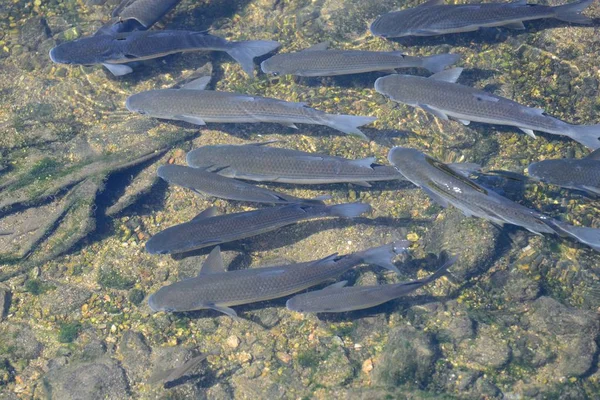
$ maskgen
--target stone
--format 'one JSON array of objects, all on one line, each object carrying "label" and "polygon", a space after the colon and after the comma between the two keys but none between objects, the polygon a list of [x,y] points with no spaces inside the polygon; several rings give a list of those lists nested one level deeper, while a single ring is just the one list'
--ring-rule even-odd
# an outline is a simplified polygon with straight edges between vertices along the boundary
[{"label": "stone", "polygon": [[62,284],[55,282],[51,284],[57,288],[49,291],[40,297],[40,300],[44,307],[48,309],[51,315],[60,315],[69,314],[80,309],[90,297],[92,293],[87,289],[72,285],[66,284]]},{"label": "stone", "polygon": [[43,348],[43,346],[36,338],[33,332],[29,326],[24,324],[10,324],[4,323],[0,325],[0,353],[12,361],[21,360],[21,359],[30,360],[37,358],[40,354]]},{"label": "stone", "polygon": [[140,381],[144,373],[148,368],[149,361],[151,354],[151,348],[147,345],[144,337],[142,333],[136,332],[130,330],[124,332],[118,346],[117,352],[122,356],[122,364],[131,380],[134,381]]},{"label": "stone", "polygon": [[0,286],[0,322],[7,316],[10,306],[12,298],[12,294],[9,288],[4,286]]},{"label": "stone", "polygon": [[352,377],[354,372],[351,364],[342,347],[337,346],[329,351],[330,352],[326,358],[320,362],[313,377],[315,383],[324,387],[337,387],[342,385]]},{"label": "stone", "polygon": [[463,342],[462,348],[465,348],[465,356],[472,368],[481,369],[498,369],[503,367],[509,360],[511,356],[511,349],[508,345],[495,330],[488,326],[481,325],[477,337],[474,339]]}]

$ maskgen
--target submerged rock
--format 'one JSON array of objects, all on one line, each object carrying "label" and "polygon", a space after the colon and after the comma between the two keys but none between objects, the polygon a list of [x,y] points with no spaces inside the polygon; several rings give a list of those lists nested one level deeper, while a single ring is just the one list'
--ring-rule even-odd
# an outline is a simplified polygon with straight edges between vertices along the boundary
[{"label": "submerged rock", "polygon": [[10,306],[12,295],[11,291],[8,287],[0,286],[0,322],[5,318],[8,313]]},{"label": "submerged rock", "polygon": [[33,332],[29,326],[24,324],[16,324],[4,322],[5,323],[0,324],[0,354],[4,355],[10,360],[14,361],[25,360],[31,360],[37,358],[40,354],[43,348],[43,346],[36,338]]}]

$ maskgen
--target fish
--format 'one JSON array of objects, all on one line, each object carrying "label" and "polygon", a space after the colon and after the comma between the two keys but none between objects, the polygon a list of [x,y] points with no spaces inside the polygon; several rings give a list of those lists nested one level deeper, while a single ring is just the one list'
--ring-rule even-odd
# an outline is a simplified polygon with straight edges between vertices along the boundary
[{"label": "fish", "polygon": [[164,388],[172,387],[170,385],[191,372],[203,361],[210,355],[218,355],[217,350],[209,353],[201,354],[192,358],[178,367],[161,371],[155,373],[148,379],[148,383],[153,384],[160,383]]},{"label": "fish", "polygon": [[426,278],[402,283],[368,286],[361,286],[345,287],[348,281],[340,281],[328,286],[321,290],[299,294],[287,300],[286,307],[290,310],[305,313],[344,312],[366,309],[377,306],[406,295],[438,279],[447,273],[447,269],[457,261],[456,257],[448,261],[436,271]]},{"label": "fish", "polygon": [[397,180],[406,180],[394,167],[377,164],[375,157],[352,160],[339,157],[268,146],[271,142],[264,142],[244,145],[222,145],[204,146],[190,151],[186,156],[186,161],[189,166],[197,168],[206,168],[226,177],[262,182],[274,182],[298,184],[318,184],[351,183],[361,186],[368,187],[372,186],[367,182]]},{"label": "fish", "polygon": [[161,288],[149,296],[148,303],[152,311],[181,312],[203,309],[212,309],[237,319],[237,312],[230,307],[284,297],[336,277],[362,263],[375,264],[392,271],[399,273],[392,261],[395,256],[406,251],[410,243],[406,241],[400,241],[344,256],[334,254],[319,260],[294,264],[232,271],[225,271],[219,246],[213,249],[196,277],[183,280]]},{"label": "fish", "polygon": [[279,204],[302,203],[310,203],[323,204],[321,199],[303,199],[273,191],[219,175],[205,170],[178,165],[163,165],[158,168],[157,175],[169,183],[188,188],[198,193],[229,200],[234,200],[248,202]]},{"label": "fish", "polygon": [[324,217],[333,217],[354,218],[372,210],[368,204],[360,203],[348,203],[331,206],[317,205],[293,204],[222,215],[218,215],[216,207],[212,207],[204,211],[190,221],[170,227],[151,237],[146,243],[146,251],[152,254],[169,254],[182,253],[250,237],[301,221]]},{"label": "fish", "polygon": [[434,74],[428,78],[406,75],[390,75],[376,79],[375,90],[397,102],[420,108],[443,120],[454,119],[467,126],[471,121],[492,124],[506,125],[517,127],[529,136],[535,138],[534,130],[557,135],[566,136],[592,149],[600,148],[600,125],[572,125],[547,115],[543,109],[526,107],[514,101],[477,89],[455,83],[462,72],[462,68],[453,68]]},{"label": "fish", "polygon": [[284,101],[272,98],[259,97],[240,93],[205,90],[206,85],[211,77],[204,77],[189,83],[178,89],[162,89],[145,91],[128,97],[126,101],[126,106],[129,111],[157,118],[182,121],[198,125],[204,125],[208,122],[229,123],[278,123],[296,129],[295,123],[315,124],[328,126],[339,131],[365,139],[368,139],[357,127],[371,123],[377,118],[360,116],[327,114],[321,111],[308,107],[306,103]]},{"label": "fish", "polygon": [[182,0],[123,0],[113,11],[111,17],[111,21],[98,30],[97,34],[110,34],[140,30],[140,31],[147,30],[177,5]]},{"label": "fish", "polygon": [[536,180],[559,186],[565,188],[579,190],[598,196],[600,195],[600,149],[591,153],[587,156],[581,159],[551,159],[533,163],[528,166],[528,173],[530,177]]},{"label": "fish", "polygon": [[400,147],[394,147],[388,154],[389,161],[410,181],[425,191],[432,200],[443,207],[452,205],[460,210],[467,216],[472,216],[485,219],[499,226],[510,224],[522,227],[535,234],[554,234],[564,237],[569,237],[596,250],[600,250],[600,229],[572,226],[514,202],[484,187],[455,171],[447,165],[415,149]]},{"label": "fish", "polygon": [[370,26],[370,30],[373,35],[388,38],[396,38],[410,36],[431,36],[474,31],[484,27],[503,27],[520,30],[526,29],[522,21],[550,18],[572,23],[583,24],[589,24],[593,21],[580,13],[591,5],[593,0],[578,1],[555,7],[536,4],[529,4],[524,0],[507,3],[455,4],[444,4],[444,0],[430,0],[416,7],[388,13],[377,18]]},{"label": "fish", "polygon": [[321,76],[333,76],[378,71],[393,71],[397,68],[421,67],[435,73],[440,71],[448,66],[456,63],[461,57],[457,54],[442,54],[425,57],[419,57],[409,56],[399,51],[386,52],[345,50],[326,50],[327,43],[322,43],[299,52],[278,54],[271,57],[261,63],[262,72],[277,75],[292,75],[308,77]]},{"label": "fish", "polygon": [[50,50],[49,55],[52,61],[56,63],[75,65],[92,65],[103,64],[114,76],[121,76],[133,72],[133,68],[126,64],[132,62],[153,59],[180,52],[199,51],[224,51],[239,63],[249,76],[253,76],[254,66],[253,59],[269,53],[279,47],[279,42],[261,40],[232,42],[205,32],[200,32],[177,30],[163,30],[161,31],[139,31],[110,34],[100,34],[62,43]]}]

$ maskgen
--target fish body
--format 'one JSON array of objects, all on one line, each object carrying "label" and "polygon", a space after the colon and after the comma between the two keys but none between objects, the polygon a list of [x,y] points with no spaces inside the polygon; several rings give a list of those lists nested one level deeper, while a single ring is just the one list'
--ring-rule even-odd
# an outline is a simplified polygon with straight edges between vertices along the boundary
[{"label": "fish body", "polygon": [[357,127],[373,122],[376,118],[359,116],[327,114],[321,111],[308,107],[305,103],[289,102],[277,99],[254,96],[238,93],[184,88],[178,89],[171,89],[151,90],[132,95],[126,101],[127,108],[131,111],[162,119],[179,120],[199,125],[213,122],[222,123],[278,123],[290,127],[296,128],[295,123],[324,125],[361,138],[367,138]]},{"label": "fish body", "polygon": [[434,273],[425,279],[416,280],[409,282],[371,286],[361,286],[345,287],[346,281],[338,282],[323,289],[318,291],[313,291],[297,295],[289,299],[286,303],[286,307],[290,310],[307,313],[332,312],[345,312],[370,308],[374,307],[406,295],[434,281],[445,274],[448,268],[454,264],[456,260],[455,258],[446,263]]},{"label": "fish body", "polygon": [[394,167],[376,164],[375,157],[355,160],[319,154],[268,146],[264,143],[246,145],[226,145],[204,146],[189,152],[185,158],[190,167],[214,169],[218,174],[228,177],[263,182],[261,181],[300,184],[325,184],[351,182],[364,186],[370,186],[367,182],[405,179]]},{"label": "fish body", "polygon": [[415,107],[419,107],[441,119],[453,118],[467,125],[472,121],[492,124],[507,125],[516,127],[535,138],[533,131],[540,131],[552,134],[567,136],[590,148],[595,149],[600,147],[600,125],[572,125],[552,117],[546,115],[543,109],[527,107],[508,99],[477,89],[455,83],[462,72],[462,68],[454,68],[435,74],[428,78],[406,75],[390,75],[377,79],[375,86],[377,91],[395,101]]},{"label": "fish body", "polygon": [[124,0],[112,11],[112,20],[100,29],[97,34],[100,33],[111,34],[125,32],[130,32],[136,30],[147,30],[178,4],[182,0]]},{"label": "fish body", "polygon": [[595,195],[600,195],[600,150],[597,150],[586,157],[582,159],[560,159],[546,160],[530,164],[528,168],[528,172],[531,177],[537,180],[566,188],[585,191]]},{"label": "fish body", "polygon": [[529,4],[525,1],[519,1],[508,3],[493,3],[471,4],[445,5],[443,0],[431,0],[417,7],[388,13],[379,17],[371,24],[370,29],[374,35],[389,38],[395,38],[409,36],[430,36],[475,31],[484,27],[497,27],[501,26],[514,29],[525,29],[522,21],[551,18],[573,23],[590,24],[591,20],[580,13],[592,4],[593,0],[579,1],[560,6],[553,7],[536,4]]},{"label": "fish body", "polygon": [[188,188],[198,193],[216,197],[224,199],[251,202],[278,204],[303,203],[322,203],[318,200],[303,199],[276,192],[240,181],[222,176],[215,173],[200,169],[177,165],[164,165],[159,167],[157,173],[159,177],[172,184]]},{"label": "fish body", "polygon": [[233,306],[268,300],[286,296],[336,277],[360,263],[373,263],[397,272],[396,267],[390,262],[394,257],[407,249],[408,243],[403,241],[344,256],[332,255],[320,260],[288,265],[231,271],[225,272],[218,247],[212,251],[197,277],[191,278],[163,287],[149,297],[149,306],[156,311],[176,312],[203,309],[213,309],[235,317],[235,311],[229,308]]},{"label": "fish body", "polygon": [[310,205],[294,204],[223,215],[215,215],[215,209],[211,208],[202,213],[191,221],[170,227],[151,237],[146,244],[146,250],[152,254],[166,254],[181,253],[250,237],[301,221],[323,217],[335,217],[353,218],[370,211],[370,206],[362,203],[349,203],[330,206],[316,204]]},{"label": "fish body", "polygon": [[50,57],[55,63],[85,65],[101,64],[108,68],[114,75],[123,75],[132,72],[132,68],[123,64],[162,57],[174,53],[193,51],[223,51],[239,62],[246,73],[252,75],[254,67],[253,59],[276,49],[280,45],[273,41],[253,41],[231,42],[219,37],[203,32],[166,30],[161,31],[139,31],[110,34],[99,34],[63,43],[50,50]]},{"label": "fish body", "polygon": [[388,156],[389,161],[410,181],[421,188],[437,203],[444,207],[452,205],[461,210],[465,215],[483,218],[498,225],[509,224],[520,226],[536,234],[543,234],[548,233],[571,237],[597,250],[600,250],[600,230],[591,228],[575,227],[549,217],[537,211],[527,208],[483,187],[457,172],[447,165],[414,149],[395,147],[390,152]]},{"label": "fish body", "polygon": [[446,66],[454,64],[460,59],[460,55],[452,54],[444,54],[425,57],[417,57],[409,56],[397,51],[387,52],[344,50],[314,50],[308,49],[300,52],[278,54],[262,62],[261,66],[262,72],[281,75],[292,75],[309,77],[320,76],[331,76],[379,71],[387,71],[399,68],[421,67],[435,73],[443,70]]}]

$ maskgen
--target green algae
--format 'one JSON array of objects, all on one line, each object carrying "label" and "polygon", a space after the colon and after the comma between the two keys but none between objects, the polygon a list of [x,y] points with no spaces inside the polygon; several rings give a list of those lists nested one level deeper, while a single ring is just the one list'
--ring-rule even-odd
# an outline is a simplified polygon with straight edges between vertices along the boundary
[{"label": "green algae", "polygon": [[77,337],[81,331],[82,327],[81,323],[77,322],[66,322],[60,324],[59,332],[58,337],[58,341],[61,343],[70,343],[74,341]]}]

